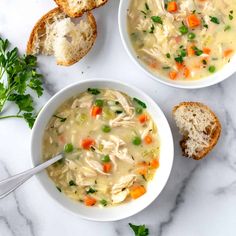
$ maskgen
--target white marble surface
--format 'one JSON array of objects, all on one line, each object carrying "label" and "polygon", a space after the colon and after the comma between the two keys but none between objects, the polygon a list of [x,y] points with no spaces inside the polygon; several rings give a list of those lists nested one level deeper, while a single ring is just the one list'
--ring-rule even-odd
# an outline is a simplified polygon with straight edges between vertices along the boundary
[{"label": "white marble surface", "polygon": [[[20,236],[78,235],[95,236],[129,236],[133,235],[128,226],[128,221],[137,224],[145,224],[149,227],[151,236],[236,236],[236,119],[236,101],[235,97],[236,75],[222,83],[205,89],[190,91],[170,88],[151,80],[136,67],[128,57],[121,43],[119,35],[117,22],[118,0],[110,0],[107,5],[95,11],[98,27],[98,38],[96,44],[90,53],[80,63],[68,68],[56,66],[52,58],[40,58],[40,66],[45,77],[46,92],[38,105],[39,109],[49,97],[67,85],[82,79],[93,77],[108,77],[127,82],[141,88],[153,98],[164,111],[171,125],[175,140],[175,158],[172,172],[166,187],[159,197],[153,204],[139,214],[124,220],[112,223],[103,223],[89,222],[79,218],[55,204],[33,178],[13,194],[0,201],[0,236],[9,236],[13,235]],[[220,117],[223,128],[222,136],[216,148],[206,159],[198,162],[181,157],[178,144],[179,136],[171,117],[171,109],[176,103],[187,100],[201,101],[209,105]],[[0,0],[0,33],[2,37],[6,37],[23,52],[32,27],[37,19],[54,6],[53,0]],[[0,121],[0,179],[19,172],[31,167],[30,156],[30,130],[23,121],[13,119]]]}]

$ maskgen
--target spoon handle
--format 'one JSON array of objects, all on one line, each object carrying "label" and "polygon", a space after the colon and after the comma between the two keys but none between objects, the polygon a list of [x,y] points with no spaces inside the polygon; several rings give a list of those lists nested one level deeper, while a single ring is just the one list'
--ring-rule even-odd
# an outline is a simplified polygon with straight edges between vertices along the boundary
[{"label": "spoon handle", "polygon": [[40,172],[52,164],[63,158],[63,156],[64,155],[60,154],[51,159],[35,167],[23,172],[8,178],[1,181],[0,182],[0,199],[4,198],[5,197],[10,193],[13,191],[34,175]]}]

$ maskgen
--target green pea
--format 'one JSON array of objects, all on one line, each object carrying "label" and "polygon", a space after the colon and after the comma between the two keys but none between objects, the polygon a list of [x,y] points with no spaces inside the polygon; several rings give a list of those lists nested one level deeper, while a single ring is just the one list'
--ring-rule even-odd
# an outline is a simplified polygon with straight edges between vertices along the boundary
[{"label": "green pea", "polygon": [[188,29],[185,25],[181,25],[183,26],[179,27],[179,30],[182,35],[187,34],[188,33]]},{"label": "green pea", "polygon": [[102,107],[103,105],[103,100],[99,99],[95,100],[95,105],[99,107]]},{"label": "green pea", "polygon": [[135,110],[137,114],[142,114],[143,110],[142,108],[138,107],[136,107]]},{"label": "green pea", "polygon": [[215,66],[210,66],[208,69],[210,73],[214,73],[216,69]]},{"label": "green pea", "polygon": [[189,33],[188,35],[188,39],[192,40],[197,36],[193,33]]},{"label": "green pea", "polygon": [[109,133],[111,131],[111,127],[107,125],[105,125],[102,127],[102,131],[105,133]]},{"label": "green pea", "polygon": [[106,155],[102,157],[101,160],[103,162],[110,162],[110,158],[109,155]]},{"label": "green pea", "polygon": [[70,143],[66,144],[64,147],[64,151],[65,153],[69,153],[73,151],[74,148],[72,144]]},{"label": "green pea", "polygon": [[137,136],[136,138],[135,136],[132,142],[133,144],[137,146],[141,144],[141,138]]}]

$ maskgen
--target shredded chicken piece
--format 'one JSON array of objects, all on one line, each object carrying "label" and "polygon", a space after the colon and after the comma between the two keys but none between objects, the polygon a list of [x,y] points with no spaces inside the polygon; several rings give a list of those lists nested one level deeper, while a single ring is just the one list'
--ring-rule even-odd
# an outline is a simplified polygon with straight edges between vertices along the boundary
[{"label": "shredded chicken piece", "polygon": [[111,189],[112,194],[116,194],[129,187],[133,184],[137,177],[133,174],[131,174],[124,176],[120,177],[119,181],[117,183],[113,185],[112,190]]},{"label": "shredded chicken piece", "polygon": [[91,177],[96,177],[97,175],[96,171],[93,170],[87,167],[84,167],[84,165],[81,169],[81,173],[86,177],[90,178]]},{"label": "shredded chicken piece", "polygon": [[94,184],[95,179],[84,177],[80,174],[77,174],[76,177],[76,181],[75,181],[78,186],[90,186]]},{"label": "shredded chicken piece", "polygon": [[116,194],[112,194],[112,202],[115,203],[119,203],[124,201],[128,195],[129,193],[129,189],[125,189],[125,190],[120,192]]},{"label": "shredded chicken piece", "polygon": [[128,154],[128,149],[126,148],[125,148],[112,152],[117,158],[123,161],[125,161],[131,164],[135,163],[134,162],[134,160],[130,154]]},{"label": "shredded chicken piece", "polygon": [[124,95],[123,96],[120,92],[116,91],[112,91],[116,98],[119,103],[120,103],[124,110],[127,114],[128,116],[132,116],[133,114],[133,112],[134,110],[132,106],[130,106],[129,102],[127,100]]},{"label": "shredded chicken piece", "polygon": [[108,173],[103,172],[103,166],[97,161],[89,159],[86,157],[85,160],[86,162],[90,167],[98,172],[103,175],[111,175]]},{"label": "shredded chicken piece", "polygon": [[144,137],[147,136],[149,132],[152,132],[153,130],[153,123],[154,122],[150,121],[146,129],[142,132],[141,137],[142,139],[146,138]]},{"label": "shredded chicken piece", "polygon": [[87,95],[86,95],[78,99],[78,98],[75,99],[71,106],[72,109],[79,108],[90,108],[92,105],[93,100],[93,96],[89,94]]}]

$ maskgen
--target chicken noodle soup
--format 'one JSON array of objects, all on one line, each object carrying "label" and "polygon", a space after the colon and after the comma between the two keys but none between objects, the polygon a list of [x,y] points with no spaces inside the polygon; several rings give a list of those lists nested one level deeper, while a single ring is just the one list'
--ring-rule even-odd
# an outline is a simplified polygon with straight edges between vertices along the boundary
[{"label": "chicken noodle soup", "polygon": [[48,174],[55,184],[58,190],[74,200],[83,202],[86,206],[109,206],[129,201],[132,199],[136,199],[144,194],[147,190],[147,185],[154,175],[156,170],[159,166],[159,144],[157,128],[151,117],[146,110],[146,104],[136,98],[131,98],[125,94],[115,90],[90,88],[85,92],[70,99],[61,105],[49,122],[46,128],[43,139],[43,159],[47,160],[64,150],[66,157],[48,168]]},{"label": "chicken noodle soup", "polygon": [[138,57],[148,68],[152,72],[174,80],[193,80],[202,78],[210,75],[223,67],[230,59],[234,55],[236,48],[235,33],[236,35],[236,0],[177,0],[173,1],[161,0],[132,0],[128,12],[128,30],[133,47]]}]

